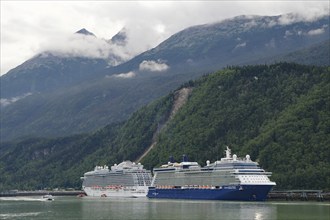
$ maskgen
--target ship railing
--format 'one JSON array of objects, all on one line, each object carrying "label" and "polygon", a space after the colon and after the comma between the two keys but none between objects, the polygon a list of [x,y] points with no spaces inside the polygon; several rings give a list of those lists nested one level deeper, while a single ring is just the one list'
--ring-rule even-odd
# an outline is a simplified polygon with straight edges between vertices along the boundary
[{"label": "ship railing", "polygon": [[180,188],[184,189],[215,189],[216,187],[212,185],[185,185]]},{"label": "ship railing", "polygon": [[[157,185],[152,187],[159,189],[221,189],[224,188],[220,186],[206,185],[185,185],[181,186],[165,185]],[[231,182],[229,183],[228,183],[227,187],[235,187],[241,184],[238,182]]]},{"label": "ship railing", "polygon": [[245,174],[249,175],[249,174],[264,175],[270,175],[273,173],[269,172],[263,172],[259,171],[261,172],[256,171],[252,172],[250,171],[246,172],[244,171],[237,171],[239,172],[234,171],[229,173],[234,174]]},{"label": "ship railing", "polygon": [[267,172],[262,169],[250,170],[252,169],[248,170],[237,170],[239,169],[235,170],[229,173],[236,174],[249,174],[264,175],[272,175],[272,172]]},{"label": "ship railing", "polygon": [[263,169],[234,169],[235,172],[265,172],[265,170]]},{"label": "ship railing", "polygon": [[230,182],[229,181],[228,186],[235,186],[240,185],[240,182],[238,181],[236,182]]}]

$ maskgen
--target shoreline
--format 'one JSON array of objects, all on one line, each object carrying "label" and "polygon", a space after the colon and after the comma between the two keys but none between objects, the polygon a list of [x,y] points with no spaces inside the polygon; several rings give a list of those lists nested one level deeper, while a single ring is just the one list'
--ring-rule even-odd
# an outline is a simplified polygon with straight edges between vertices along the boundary
[{"label": "shoreline", "polygon": [[62,190],[56,191],[42,190],[39,190],[35,191],[14,191],[0,192],[0,197],[7,197],[26,196],[39,196],[46,195],[50,194],[54,196],[76,196],[81,194],[85,194],[85,192],[81,190],[76,190],[68,191]]},{"label": "shoreline", "polygon": [[[314,201],[325,202],[330,201],[330,192],[325,192],[314,190],[297,190],[293,191],[274,191],[269,193],[266,201]],[[47,190],[29,191],[18,191],[14,191],[0,192],[0,197],[7,197],[30,196],[41,196],[45,195],[50,194],[54,196],[76,196],[81,195],[86,193],[82,190],[72,190],[68,191],[64,190],[54,191]]]},{"label": "shoreline", "polygon": [[330,201],[330,192],[324,192],[321,190],[289,190],[287,191],[275,191],[269,192],[268,197],[267,195],[267,200],[272,201],[314,201],[325,202]]}]

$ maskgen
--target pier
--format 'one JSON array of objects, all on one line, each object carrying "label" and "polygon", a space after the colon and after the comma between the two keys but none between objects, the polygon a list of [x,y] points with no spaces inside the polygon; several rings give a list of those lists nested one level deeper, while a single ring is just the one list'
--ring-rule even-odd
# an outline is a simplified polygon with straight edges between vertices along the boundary
[{"label": "pier", "polygon": [[271,191],[268,195],[268,200],[280,200],[293,201],[297,200],[304,201],[329,201],[330,199],[330,192],[324,192],[321,190],[285,190],[283,191]]}]

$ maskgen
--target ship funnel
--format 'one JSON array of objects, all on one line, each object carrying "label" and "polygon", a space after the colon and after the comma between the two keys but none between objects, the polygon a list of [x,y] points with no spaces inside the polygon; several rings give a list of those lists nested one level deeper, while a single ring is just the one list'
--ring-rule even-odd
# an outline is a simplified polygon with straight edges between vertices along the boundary
[{"label": "ship funnel", "polygon": [[182,162],[188,162],[188,156],[184,154],[182,158]]},{"label": "ship funnel", "polygon": [[231,158],[231,150],[227,145],[226,149],[227,148],[225,151],[226,154],[226,158],[229,159]]},{"label": "ship funnel", "polygon": [[169,162],[172,163],[176,162],[174,161],[174,157],[171,155],[169,158]]}]

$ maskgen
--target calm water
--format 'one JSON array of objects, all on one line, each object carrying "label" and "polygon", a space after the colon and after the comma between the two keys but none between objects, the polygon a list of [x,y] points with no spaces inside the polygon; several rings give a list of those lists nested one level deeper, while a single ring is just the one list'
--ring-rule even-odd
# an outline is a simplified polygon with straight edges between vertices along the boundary
[{"label": "calm water", "polygon": [[322,202],[243,202],[207,201],[162,200],[132,199],[87,198],[67,197],[55,197],[55,201],[42,201],[37,197],[27,197],[5,198],[0,198],[0,219],[21,219],[45,220],[76,219],[84,219],[88,220],[97,219],[185,219],[189,220],[196,219],[200,220],[209,219],[252,219],[256,220],[275,219],[290,220],[288,219],[307,220],[330,219],[330,203]]}]

